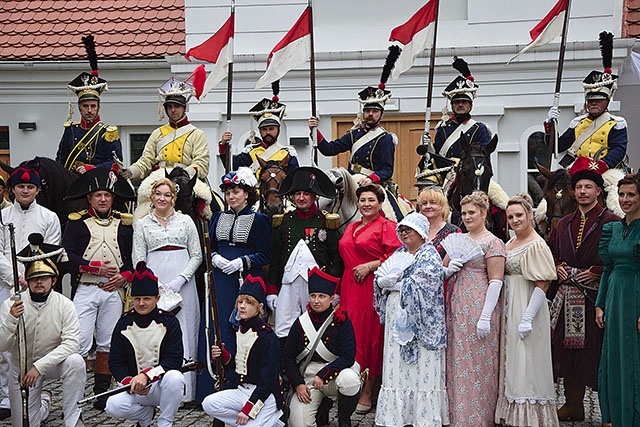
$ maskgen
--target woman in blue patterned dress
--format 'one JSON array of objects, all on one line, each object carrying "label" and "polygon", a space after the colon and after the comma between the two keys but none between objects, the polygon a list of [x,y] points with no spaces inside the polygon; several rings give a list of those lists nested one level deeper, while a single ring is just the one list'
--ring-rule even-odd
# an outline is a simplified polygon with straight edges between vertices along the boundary
[{"label": "woman in blue patterned dress", "polygon": [[[237,320],[230,318],[234,309],[240,286],[247,275],[262,276],[262,268],[271,261],[271,225],[267,215],[255,212],[252,207],[258,200],[256,189],[257,181],[250,168],[242,167],[237,171],[228,173],[221,178],[220,188],[224,194],[228,209],[224,211],[215,213],[210,223],[209,232],[213,257],[215,290],[222,341],[233,355],[236,351],[236,336]],[[207,374],[203,373],[198,380],[197,402],[212,392],[213,382]],[[227,370],[227,388],[237,387],[235,371]],[[206,357],[206,347],[201,343],[199,357]],[[201,327],[201,341],[203,341],[204,333]]]},{"label": "woman in blue patterned dress", "polygon": [[[382,386],[379,394],[375,420],[376,425],[398,427],[409,425],[425,427],[438,427],[449,424],[445,368],[445,353],[446,339],[442,261],[434,247],[428,240],[429,222],[424,215],[415,212],[408,215],[398,224],[396,229],[399,240],[405,245],[395,252],[413,254],[416,259],[407,267],[402,269],[395,263],[385,275],[377,274],[374,283],[374,305],[385,328]],[[381,266],[380,271],[389,270]]]}]

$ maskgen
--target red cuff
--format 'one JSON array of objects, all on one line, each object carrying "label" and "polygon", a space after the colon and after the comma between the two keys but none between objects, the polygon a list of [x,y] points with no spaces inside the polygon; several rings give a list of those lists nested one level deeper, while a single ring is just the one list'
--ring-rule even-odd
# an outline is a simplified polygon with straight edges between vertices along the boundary
[{"label": "red cuff", "polygon": [[141,373],[145,374],[149,380],[149,382],[154,382],[158,380],[159,378],[159,376],[153,376],[153,377],[149,375],[149,371],[150,371],[155,368],[153,367],[149,367],[142,370]]},{"label": "red cuff", "polygon": [[251,416],[249,415],[254,405],[252,402],[248,401],[247,401],[243,407],[241,411],[243,413],[248,416]]},{"label": "red cuff", "polygon": [[367,177],[370,178],[374,183],[378,184],[380,183],[380,179],[378,175],[374,173],[372,174],[371,174]]},{"label": "red cuff", "polygon": [[230,352],[225,348],[222,349],[222,354],[221,356],[223,364],[226,365],[231,361],[232,356]]},{"label": "red cuff", "polygon": [[80,268],[81,271],[87,273],[97,275],[99,275],[100,271],[101,263],[100,261],[90,261],[88,265],[81,265]]},{"label": "red cuff", "polygon": [[130,271],[124,270],[126,271],[121,271],[121,273],[120,273],[125,279],[127,283],[131,283],[133,279],[133,273]]},{"label": "red cuff", "polygon": [[323,135],[319,129],[317,132],[317,140],[319,141],[323,141],[321,140],[325,139]]},{"label": "red cuff", "polygon": [[133,378],[134,377],[128,376],[124,378],[121,383],[123,385],[129,385]]},{"label": "red cuff", "polygon": [[91,164],[84,164],[85,171],[89,171],[96,168],[96,166]]},{"label": "red cuff", "polygon": [[266,295],[277,295],[278,293],[278,289],[276,285],[271,283],[267,283],[266,286]]},{"label": "red cuff", "polygon": [[550,135],[552,132],[552,127],[550,122],[545,121],[544,124],[544,130],[545,134]]},{"label": "red cuff", "polygon": [[218,144],[218,148],[219,154],[226,154],[228,144],[221,141],[219,141]]}]

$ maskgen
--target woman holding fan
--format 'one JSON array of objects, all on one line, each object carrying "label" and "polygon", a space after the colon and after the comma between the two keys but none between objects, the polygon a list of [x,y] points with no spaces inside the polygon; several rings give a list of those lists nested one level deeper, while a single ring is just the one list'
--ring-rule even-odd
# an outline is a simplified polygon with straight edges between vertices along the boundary
[{"label": "woman holding fan", "polygon": [[450,253],[444,258],[445,270],[445,279],[450,277],[447,293],[447,386],[449,401],[451,425],[475,427],[482,426],[494,426],[494,416],[498,392],[499,348],[499,328],[500,310],[494,310],[497,305],[503,281],[506,250],[503,242],[486,229],[486,219],[489,203],[487,195],[482,192],[475,192],[464,197],[461,202],[461,216],[467,230],[467,236],[474,240],[482,250],[483,254],[465,262],[459,257],[452,258]]}]

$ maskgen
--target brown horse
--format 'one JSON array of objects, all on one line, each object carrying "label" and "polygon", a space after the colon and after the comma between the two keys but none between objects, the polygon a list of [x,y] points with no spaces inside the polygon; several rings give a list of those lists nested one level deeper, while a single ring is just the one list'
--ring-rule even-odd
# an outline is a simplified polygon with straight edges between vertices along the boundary
[{"label": "brown horse", "polygon": [[285,201],[280,194],[280,188],[287,175],[287,168],[289,160],[289,154],[282,161],[266,161],[258,157],[260,168],[258,176],[260,199],[260,211],[270,216],[283,213],[285,209]]},{"label": "brown horse", "polygon": [[[544,198],[541,202],[536,211],[536,221],[543,238],[547,239],[559,220],[564,216],[576,210],[576,202],[570,176],[566,169],[559,169],[553,172],[541,165],[537,164],[538,171],[546,178],[546,183],[543,190]],[[542,215],[544,210],[544,217]]]},{"label": "brown horse", "polygon": [[[463,198],[475,191],[483,191],[491,196],[490,187],[493,171],[490,156],[497,146],[498,139],[496,134],[485,148],[478,142],[469,142],[462,132],[460,137],[461,151],[461,158],[455,170],[456,174],[455,180],[447,192],[449,204],[452,210],[451,222],[464,229],[460,215],[461,209],[460,203]],[[508,238],[507,225],[505,211],[491,204],[487,213],[488,230],[506,242]]]}]

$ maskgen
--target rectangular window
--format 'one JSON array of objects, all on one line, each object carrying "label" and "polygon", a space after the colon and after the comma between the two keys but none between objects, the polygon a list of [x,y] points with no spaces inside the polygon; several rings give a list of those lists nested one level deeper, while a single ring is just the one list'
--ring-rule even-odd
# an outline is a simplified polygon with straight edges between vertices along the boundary
[{"label": "rectangular window", "polygon": [[130,136],[130,155],[131,163],[133,163],[139,159],[144,149],[144,147],[151,133],[131,133]]},{"label": "rectangular window", "polygon": [[0,150],[9,150],[9,127],[7,126],[0,126]]}]

